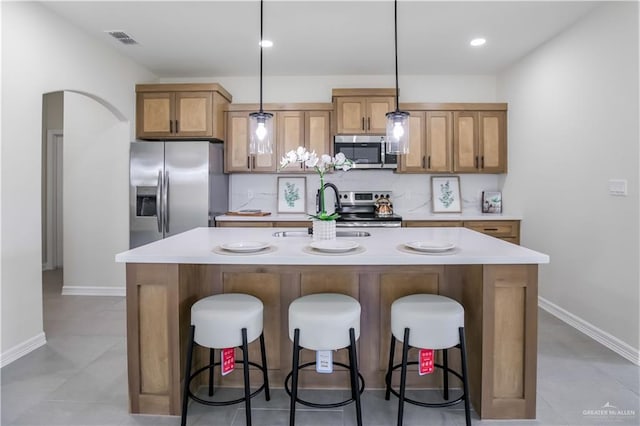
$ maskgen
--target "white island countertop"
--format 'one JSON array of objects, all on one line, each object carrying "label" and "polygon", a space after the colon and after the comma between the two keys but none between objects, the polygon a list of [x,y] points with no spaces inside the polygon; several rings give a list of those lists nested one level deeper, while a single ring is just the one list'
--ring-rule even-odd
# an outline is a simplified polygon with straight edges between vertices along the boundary
[{"label": "white island countertop", "polygon": [[[540,264],[549,263],[549,256],[469,229],[458,227],[454,228],[382,228],[366,229],[371,235],[367,237],[338,237],[356,242],[361,246],[352,252],[336,254],[310,253],[309,245],[312,241],[311,236],[305,235],[286,237],[275,237],[273,233],[292,232],[305,233],[307,228],[198,228],[124,252],[117,254],[115,258],[116,262],[128,263],[225,264],[301,265],[396,265],[491,264]],[[455,248],[448,252],[432,254],[410,253],[404,244],[412,241],[449,242],[455,244]],[[233,253],[220,250],[220,245],[241,241],[254,241],[268,243],[269,248],[257,253]]]}]

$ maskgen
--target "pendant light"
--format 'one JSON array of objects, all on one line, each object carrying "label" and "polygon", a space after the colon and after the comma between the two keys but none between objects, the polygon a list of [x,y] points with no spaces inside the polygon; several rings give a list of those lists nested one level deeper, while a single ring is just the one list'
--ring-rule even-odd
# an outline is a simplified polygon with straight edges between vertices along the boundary
[{"label": "pendant light", "polygon": [[407,154],[409,151],[409,113],[399,110],[398,66],[397,46],[398,44],[397,27],[397,0],[394,0],[394,7],[395,43],[395,67],[396,89],[396,110],[386,114],[387,123],[386,124],[386,152],[390,154]]},{"label": "pendant light", "polygon": [[250,133],[249,150],[250,154],[272,154],[273,125],[273,113],[263,112],[262,81],[263,68],[262,64],[263,56],[263,0],[260,3],[260,108],[258,112],[249,113],[250,125]]}]

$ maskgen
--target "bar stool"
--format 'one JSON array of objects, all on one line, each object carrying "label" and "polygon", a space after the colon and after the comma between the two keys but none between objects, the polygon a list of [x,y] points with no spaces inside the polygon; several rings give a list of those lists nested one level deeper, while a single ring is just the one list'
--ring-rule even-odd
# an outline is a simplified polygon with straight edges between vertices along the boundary
[{"label": "bar stool", "polygon": [[[357,300],[347,295],[332,293],[322,293],[303,296],[293,301],[289,307],[289,337],[293,342],[293,355],[292,370],[285,379],[285,389],[290,398],[290,426],[294,426],[296,402],[314,408],[333,408],[346,405],[355,402],[356,409],[357,425],[362,426],[362,420],[360,396],[364,389],[364,379],[358,370],[357,361],[356,342],[360,334],[360,320],[361,306]],[[317,351],[327,351],[348,348],[349,360],[349,365],[336,362],[332,363],[348,369],[350,377],[351,398],[340,402],[320,404],[303,400],[298,397],[298,381],[299,371],[304,368],[316,364],[311,362],[300,365],[299,360],[301,348]],[[288,384],[291,378],[291,390]]]},{"label": "bar stool", "polygon": [[[424,407],[445,407],[455,405],[464,400],[465,415],[467,426],[471,425],[464,328],[464,309],[457,301],[443,296],[428,294],[414,294],[397,299],[391,305],[391,328],[392,334],[390,348],[388,369],[385,377],[386,387],[385,399],[390,400],[390,392],[399,397],[398,416],[397,426],[403,426],[403,407],[405,402]],[[405,398],[407,365],[417,365],[417,361],[408,362],[408,351],[410,347],[426,349],[443,350],[443,364],[433,364],[443,370],[443,395],[445,402],[423,402]],[[452,401],[448,401],[449,397],[448,374],[450,373],[462,380],[463,392],[460,397]],[[448,368],[447,350],[455,346],[460,350],[462,374]],[[402,360],[401,364],[393,365],[396,339],[403,343]],[[392,372],[399,368],[401,369],[400,387],[398,391],[391,388]]]},{"label": "bar stool", "polygon": [[[191,323],[186,362],[182,407],[181,425],[185,426],[189,398],[204,405],[217,406],[231,405],[244,402],[246,410],[246,425],[251,426],[251,409],[250,400],[264,389],[267,402],[270,398],[263,330],[263,303],[257,298],[248,294],[229,293],[210,296],[199,300],[191,307]],[[213,396],[213,371],[215,366],[220,366],[222,362],[214,362],[214,349],[237,348],[242,349],[242,360],[234,359],[234,364],[243,363],[244,396],[235,400],[221,401],[205,400],[192,393],[190,387],[192,380],[207,370],[209,374],[209,396]],[[209,364],[191,373],[194,343],[209,349]],[[264,383],[251,394],[249,378],[249,364],[262,371]],[[249,361],[248,344],[256,340],[260,338],[261,360],[261,365]]]}]

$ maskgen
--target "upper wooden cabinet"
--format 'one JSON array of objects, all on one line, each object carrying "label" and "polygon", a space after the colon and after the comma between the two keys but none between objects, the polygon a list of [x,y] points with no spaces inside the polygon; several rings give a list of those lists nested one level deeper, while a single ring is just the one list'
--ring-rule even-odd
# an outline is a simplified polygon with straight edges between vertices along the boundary
[{"label": "upper wooden cabinet", "polygon": [[[330,118],[330,111],[283,111],[277,113],[278,117],[277,144],[278,159],[285,155],[284,154],[303,145],[309,151],[315,151],[318,155],[331,153]],[[297,165],[291,165],[282,171],[283,173],[304,172],[312,171],[302,164]]]},{"label": "upper wooden cabinet", "polygon": [[398,173],[429,173],[452,172],[452,113],[448,111],[410,111],[410,131],[409,154],[399,156]]},{"label": "upper wooden cabinet", "polygon": [[[227,115],[227,129],[225,157],[226,172],[268,172],[272,173],[278,171],[279,159],[287,152],[302,146],[319,154],[331,154],[330,118],[331,104],[311,104],[273,104],[263,105],[264,109],[274,114],[274,146],[272,154],[266,155],[250,155],[248,151],[249,133],[249,114],[258,110],[259,106],[251,104],[242,104],[230,105]],[[312,172],[303,165],[294,164],[280,171],[284,173]]]},{"label": "upper wooden cabinet", "polygon": [[[276,149],[270,154],[249,154],[249,147],[250,131],[249,114],[254,111],[233,111],[227,113],[227,132],[225,140],[225,172],[275,172],[277,167],[276,154]],[[277,130],[278,117],[274,113],[274,119],[273,128]]]},{"label": "upper wooden cabinet", "polygon": [[506,111],[455,111],[453,117],[454,129],[453,133],[454,151],[453,171],[461,173],[467,172],[482,173],[507,173]]},{"label": "upper wooden cabinet", "polygon": [[217,84],[141,84],[136,86],[137,99],[136,108],[136,138],[141,139],[181,139],[185,138],[204,139],[224,139],[225,130],[224,109],[231,101],[232,97],[223,87]]},{"label": "upper wooden cabinet", "polygon": [[336,134],[382,134],[386,133],[386,113],[395,110],[395,89],[334,89],[333,94],[334,106],[336,117]]}]

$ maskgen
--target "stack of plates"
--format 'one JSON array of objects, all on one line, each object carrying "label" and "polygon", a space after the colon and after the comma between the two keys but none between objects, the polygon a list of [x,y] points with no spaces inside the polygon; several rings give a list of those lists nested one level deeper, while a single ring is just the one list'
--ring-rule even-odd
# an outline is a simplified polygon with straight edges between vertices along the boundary
[{"label": "stack of plates", "polygon": [[320,240],[311,242],[309,246],[314,250],[327,253],[343,253],[351,251],[356,249],[360,247],[359,243],[349,240],[336,239],[332,240]]},{"label": "stack of plates", "polygon": [[232,242],[221,244],[220,248],[226,251],[237,253],[247,253],[258,252],[269,248],[270,244],[266,242],[256,241],[240,241],[236,242]]},{"label": "stack of plates", "polygon": [[455,244],[449,242],[435,241],[413,241],[403,244],[407,247],[412,250],[427,253],[440,253],[455,249]]}]

